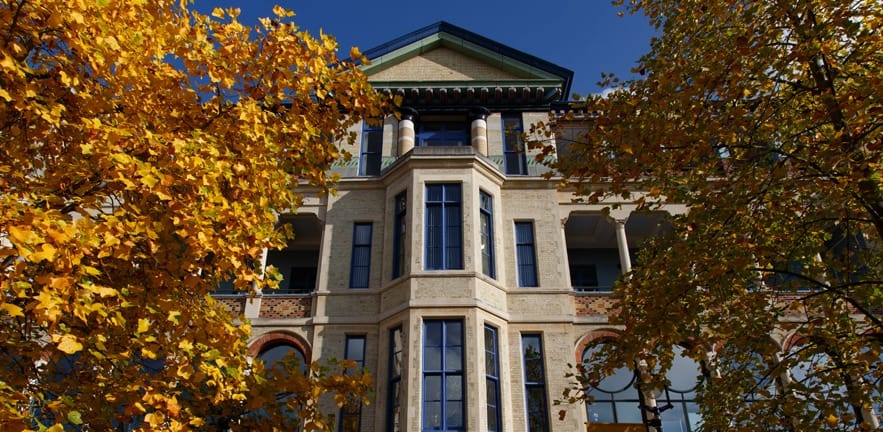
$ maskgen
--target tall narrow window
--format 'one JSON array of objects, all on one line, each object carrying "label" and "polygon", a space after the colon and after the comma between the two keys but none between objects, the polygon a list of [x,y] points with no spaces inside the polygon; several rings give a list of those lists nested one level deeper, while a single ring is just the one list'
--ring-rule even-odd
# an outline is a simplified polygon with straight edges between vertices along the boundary
[{"label": "tall narrow window", "polygon": [[491,196],[484,192],[480,192],[480,240],[482,267],[482,272],[491,278],[495,278],[493,231],[493,200]]},{"label": "tall narrow window", "polygon": [[465,400],[464,377],[463,337],[462,322],[451,320],[428,321],[424,322],[423,357],[423,411],[422,431],[465,431]]},{"label": "tall narrow window", "polygon": [[370,264],[372,227],[372,223],[355,223],[354,228],[352,254],[351,263],[350,288],[369,288]]},{"label": "tall narrow window", "polygon": [[499,351],[498,344],[497,329],[490,326],[484,326],[485,357],[486,386],[487,402],[487,423],[489,432],[497,432],[501,430],[500,387],[499,361],[498,356]]},{"label": "tall narrow window", "polygon": [[509,175],[523,175],[527,174],[526,163],[526,159],[522,136],[523,130],[522,117],[519,112],[514,114],[505,114],[502,116],[504,139],[504,163],[505,173]]},{"label": "tall narrow window", "polygon": [[378,124],[369,124],[366,120],[363,124],[361,151],[359,163],[359,175],[364,176],[376,176],[380,174],[381,168],[382,144],[382,125]]},{"label": "tall narrow window", "polygon": [[389,382],[388,386],[387,425],[387,432],[401,432],[401,380],[403,356],[403,336],[401,326],[390,331]]},{"label": "tall narrow window", "polygon": [[394,204],[394,232],[393,255],[393,261],[392,278],[394,279],[400,276],[404,273],[405,257],[405,251],[406,215],[407,205],[406,196],[406,192],[402,192],[395,197]]},{"label": "tall narrow window", "polygon": [[538,286],[536,262],[534,236],[533,222],[528,221],[526,222],[515,222],[516,249],[518,272],[518,281],[520,287],[534,287]]},{"label": "tall narrow window", "polygon": [[[356,432],[360,431],[361,404],[360,401],[349,401],[341,410],[340,417],[341,419],[339,429],[340,432]],[[360,372],[364,366],[366,337],[363,335],[354,335],[356,336],[346,335],[345,355],[345,359],[354,361],[357,365]]]},{"label": "tall narrow window", "polygon": [[426,188],[426,208],[425,223],[426,227],[425,246],[425,270],[463,269],[462,254],[462,237],[461,184],[428,184]]},{"label": "tall narrow window", "polygon": [[549,424],[547,412],[547,404],[545,382],[544,362],[541,335],[537,334],[524,334],[522,337],[523,361],[527,418],[528,432],[546,432],[549,428]]}]

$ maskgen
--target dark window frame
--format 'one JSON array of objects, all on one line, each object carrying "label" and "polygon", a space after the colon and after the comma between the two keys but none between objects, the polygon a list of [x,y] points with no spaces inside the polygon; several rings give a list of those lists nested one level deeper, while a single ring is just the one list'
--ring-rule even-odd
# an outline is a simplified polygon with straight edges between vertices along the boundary
[{"label": "dark window frame", "polygon": [[[424,270],[463,270],[463,256],[462,183],[432,183],[425,185],[425,195],[424,266]],[[441,199],[431,199],[429,197],[438,195]],[[431,191],[437,188],[437,193]]]},{"label": "dark window frame", "polygon": [[516,254],[518,282],[518,287],[539,287],[538,272],[538,266],[536,254],[536,238],[533,221],[516,221],[514,224],[514,229],[516,248]]},{"label": "dark window frame", "polygon": [[358,176],[379,176],[381,172],[383,137],[383,130],[382,123],[375,125],[366,120],[363,123]]},{"label": "dark window frame", "polygon": [[[373,231],[373,223],[369,222],[356,222],[353,226],[353,236],[351,260],[350,275],[350,288],[364,289],[369,288],[370,278],[371,251]],[[367,229],[367,235],[360,236],[360,228]],[[365,262],[357,262],[358,258],[364,256]]]},{"label": "dark window frame", "polygon": [[[464,321],[457,319],[444,319],[442,320],[425,320],[423,324],[423,336],[422,345],[423,349],[422,378],[423,398],[421,402],[422,417],[421,422],[421,431],[465,431],[467,420],[466,374],[464,336]],[[441,426],[437,427],[427,425],[427,417],[431,411],[426,407],[428,403],[438,404],[439,412],[438,422]],[[429,326],[440,325],[441,334],[440,345],[429,345]],[[429,400],[431,393],[427,387],[427,382],[436,377],[439,390],[438,400]],[[441,356],[432,364],[438,364],[440,368],[432,369],[428,368],[430,352],[437,352]],[[451,387],[459,384],[459,399],[449,399]],[[451,403],[459,403],[460,418],[455,417],[450,411]],[[451,362],[449,356],[459,350],[459,363]],[[455,326],[459,328],[459,333],[453,333],[449,329]],[[455,420],[455,425],[450,425],[451,420]]]},{"label": "dark window frame", "polygon": [[495,265],[494,246],[493,223],[493,196],[483,191],[479,192],[480,211],[479,215],[480,219],[479,223],[480,229],[480,242],[482,258],[482,272],[491,278],[495,278]]},{"label": "dark window frame", "polygon": [[[401,432],[401,392],[402,372],[404,357],[404,338],[402,325],[397,327],[390,329],[389,338],[390,343],[389,348],[389,361],[387,391],[387,432]],[[396,334],[402,342],[396,351]]]},{"label": "dark window frame", "polygon": [[405,236],[407,232],[407,192],[404,191],[395,196],[393,201],[394,213],[394,225],[393,230],[394,234],[393,243],[393,254],[392,271],[391,275],[392,279],[396,279],[404,274],[406,241]]},{"label": "dark window frame", "polygon": [[[536,333],[523,333],[521,337],[522,341],[522,360],[525,391],[525,407],[527,428],[528,432],[544,432],[549,430],[549,414],[548,397],[546,393],[545,363],[543,349],[542,334]],[[534,345],[526,342],[534,338],[538,348],[535,352],[528,349]]]},{"label": "dark window frame", "polygon": [[[486,395],[486,403],[488,423],[488,432],[499,432],[502,428],[502,407],[500,396],[499,345],[498,329],[488,324],[484,325],[485,355]],[[491,403],[491,397],[493,391],[493,399],[495,403]],[[491,419],[494,420],[496,427],[491,424]],[[491,346],[487,347],[490,340]]]},{"label": "dark window frame", "polygon": [[527,175],[527,169],[526,152],[522,137],[523,131],[523,119],[521,113],[504,113],[501,118],[503,133],[503,149],[504,171],[506,175]]}]

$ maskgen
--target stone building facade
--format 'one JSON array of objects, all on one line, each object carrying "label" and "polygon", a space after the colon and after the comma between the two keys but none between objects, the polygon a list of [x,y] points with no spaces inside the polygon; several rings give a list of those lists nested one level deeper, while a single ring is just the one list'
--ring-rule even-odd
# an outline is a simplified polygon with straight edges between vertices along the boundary
[{"label": "stone building facade", "polygon": [[[589,421],[621,424],[608,430],[626,430],[628,424],[642,421],[637,399],[624,408],[611,400],[594,412],[581,405],[552,405],[570,383],[567,367],[579,361],[592,340],[615,337],[617,330],[608,324],[609,290],[617,276],[631,267],[631,256],[646,238],[666,232],[665,213],[631,214],[629,202],[610,214],[601,211],[613,202],[598,205],[576,204],[555,178],[546,178],[534,151],[525,148],[520,135],[532,124],[548,120],[553,105],[567,101],[573,72],[441,21],[366,52],[371,64],[363,67],[376,89],[401,98],[401,112],[355,128],[356,146],[344,146],[354,157],[335,168],[341,177],[334,194],[308,194],[296,215],[283,216],[280,221],[292,224],[296,237],[285,250],[267,252],[267,261],[285,275],[280,290],[251,298],[218,290],[217,298],[253,322],[252,355],[270,357],[290,350],[310,361],[345,357],[360,361],[376,378],[372,404],[355,413],[341,413],[341,430],[380,431],[460,430],[485,431],[578,431]],[[689,425],[692,407],[686,399],[667,421]],[[663,210],[673,214],[686,209],[674,207]],[[568,413],[559,421],[559,409]]]}]

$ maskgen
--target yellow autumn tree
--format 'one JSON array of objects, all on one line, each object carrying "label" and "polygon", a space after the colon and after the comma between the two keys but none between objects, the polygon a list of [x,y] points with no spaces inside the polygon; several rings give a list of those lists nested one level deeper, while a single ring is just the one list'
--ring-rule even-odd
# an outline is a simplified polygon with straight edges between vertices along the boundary
[{"label": "yellow autumn tree", "polygon": [[181,430],[273,429],[304,423],[306,429],[328,427],[315,402],[321,393],[338,391],[358,399],[367,386],[368,378],[313,366],[310,374],[265,374],[261,364],[248,360],[245,343],[251,329],[237,323],[208,294],[219,281],[233,280],[240,291],[267,285],[259,265],[263,249],[283,246],[289,233],[277,228],[277,215],[298,208],[300,184],[326,186],[328,166],[342,157],[335,143],[347,139],[346,129],[363,118],[379,116],[382,105],[355,64],[362,56],[354,50],[348,59],[337,58],[334,38],[303,33],[291,21],[292,13],[279,9],[253,29],[239,23],[236,10],[217,10],[207,17],[188,9],[186,1],[40,0],[3,0],[0,9],[0,355],[0,429]]},{"label": "yellow autumn tree", "polygon": [[[565,156],[552,163],[583,199],[600,201],[611,195],[633,201],[640,210],[657,210],[670,203],[686,206],[688,212],[671,217],[672,233],[643,246],[632,271],[613,288],[619,302],[611,320],[623,329],[622,338],[598,350],[593,362],[579,372],[579,391],[621,367],[637,370],[645,395],[655,395],[656,404],[641,411],[650,424],[690,417],[683,430],[752,431],[880,430],[883,417],[883,54],[883,8],[878,0],[616,0],[629,13],[644,14],[659,31],[635,70],[640,78],[623,83],[603,82],[618,90],[574,104],[575,115],[560,119],[568,127],[581,130]],[[678,348],[703,366],[703,382],[688,403],[664,391]]]}]

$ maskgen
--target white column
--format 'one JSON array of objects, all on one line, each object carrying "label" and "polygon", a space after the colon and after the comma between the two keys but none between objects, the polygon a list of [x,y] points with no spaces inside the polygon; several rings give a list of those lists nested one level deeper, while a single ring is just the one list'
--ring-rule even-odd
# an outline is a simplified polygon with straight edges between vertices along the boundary
[{"label": "white column", "polygon": [[631,266],[630,255],[627,241],[625,225],[627,220],[625,219],[617,219],[615,222],[616,237],[618,250],[619,252],[620,264],[623,274],[630,272],[632,268]]},{"label": "white column", "polygon": [[401,119],[398,125],[398,156],[401,156],[413,149],[415,145],[415,129],[413,120],[416,116],[416,111],[409,109],[403,109],[401,113]]},{"label": "white column", "polygon": [[486,108],[478,107],[473,109],[471,115],[473,119],[471,123],[471,145],[478,153],[486,157],[488,153],[487,121],[486,119],[490,112]]}]

